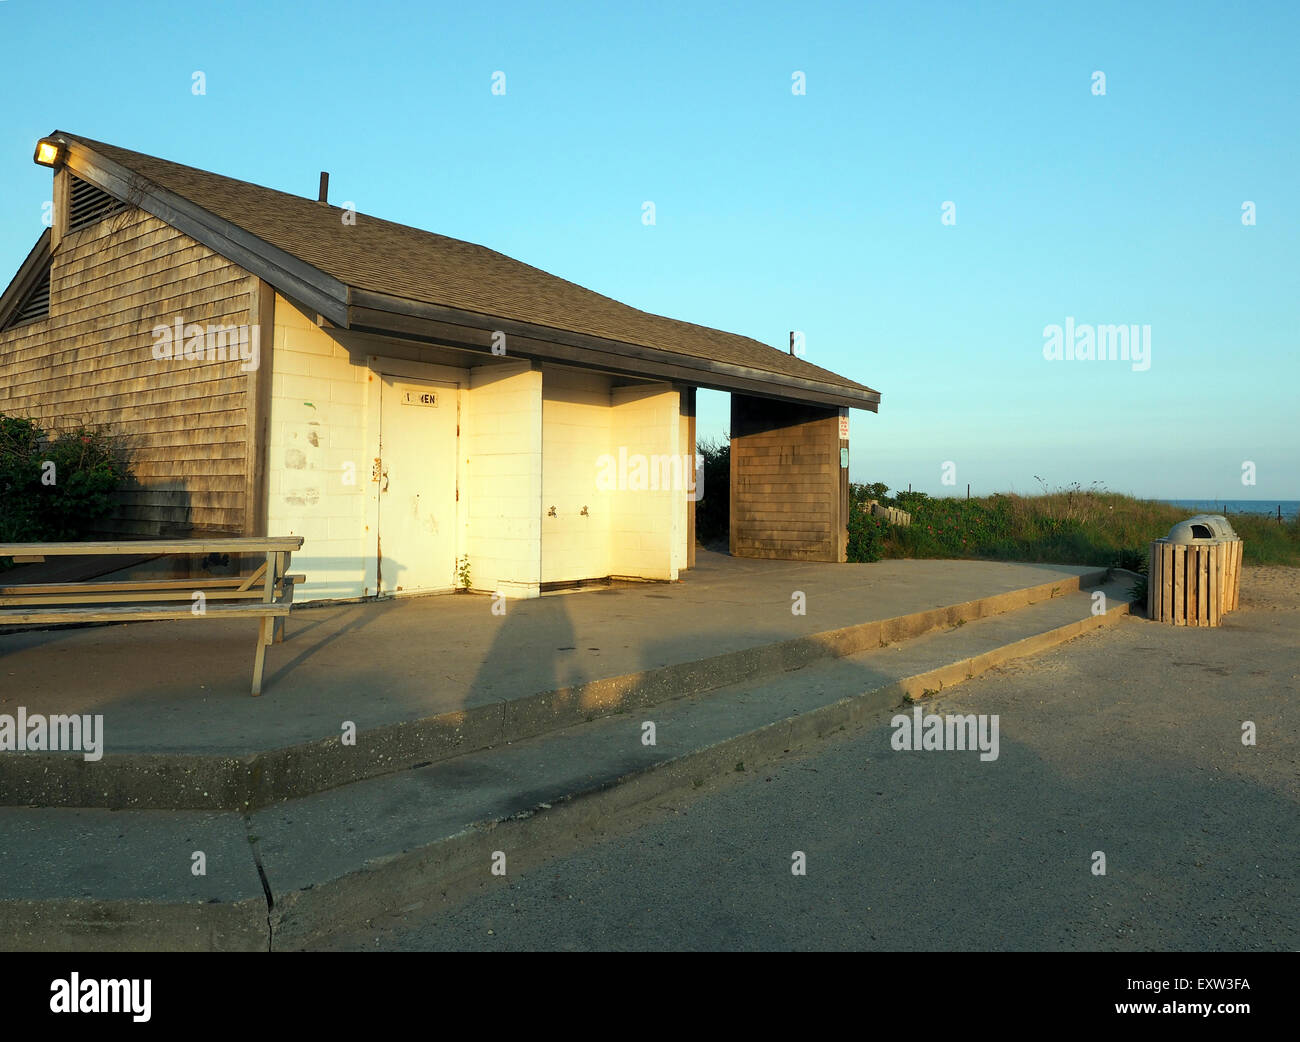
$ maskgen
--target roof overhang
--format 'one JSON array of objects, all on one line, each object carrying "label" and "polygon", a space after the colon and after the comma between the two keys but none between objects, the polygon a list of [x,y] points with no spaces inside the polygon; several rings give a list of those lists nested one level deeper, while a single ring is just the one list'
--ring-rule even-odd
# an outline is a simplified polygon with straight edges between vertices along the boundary
[{"label": "roof overhang", "polygon": [[666,380],[718,390],[735,391],[756,396],[878,411],[880,394],[871,390],[857,393],[835,385],[592,336],[440,306],[353,288],[346,327],[353,330],[455,347],[491,355],[495,333],[505,333],[507,354],[634,376]]}]

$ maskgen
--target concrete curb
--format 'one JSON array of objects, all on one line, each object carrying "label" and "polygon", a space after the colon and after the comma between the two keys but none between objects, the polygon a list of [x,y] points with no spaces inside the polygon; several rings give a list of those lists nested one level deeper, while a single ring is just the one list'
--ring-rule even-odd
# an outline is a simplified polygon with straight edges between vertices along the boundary
[{"label": "concrete curb", "polygon": [[804,666],[822,659],[842,657],[953,625],[1007,612],[1103,582],[1108,570],[1098,569],[1076,576],[912,614],[873,621],[703,659],[613,677],[458,712],[361,731],[356,746],[343,746],[336,737],[236,757],[195,754],[106,754],[92,765],[76,754],[10,753],[0,759],[0,805],[132,809],[250,810],[354,782],[566,728],[605,715]]},{"label": "concrete curb", "polygon": [[1131,610],[1122,602],[1102,614],[1082,619],[984,653],[851,696],[808,713],[782,720],[626,775],[512,817],[477,823],[461,832],[399,855],[374,860],[343,876],[275,897],[271,918],[272,950],[306,948],[338,930],[359,928],[369,920],[399,912],[447,907],[496,882],[486,872],[494,853],[508,848],[510,874],[525,872],[618,826],[621,818],[649,801],[704,792],[744,775],[736,767],[743,763],[745,772],[792,752],[799,752],[842,732],[847,737],[878,720],[881,713],[956,685],[1007,662],[1065,642],[1090,631],[1115,624]]}]

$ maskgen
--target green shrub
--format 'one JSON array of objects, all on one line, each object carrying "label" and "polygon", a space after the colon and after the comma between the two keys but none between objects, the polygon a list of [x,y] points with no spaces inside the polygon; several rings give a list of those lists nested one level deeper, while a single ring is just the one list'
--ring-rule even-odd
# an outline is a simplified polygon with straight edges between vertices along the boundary
[{"label": "green shrub", "polygon": [[929,501],[928,495],[919,491],[899,491],[894,498],[897,506],[902,509],[914,514],[925,502]]},{"label": "green shrub", "polygon": [[1137,548],[1123,547],[1116,551],[1115,559],[1111,566],[1144,575],[1147,573],[1149,560],[1149,548]]},{"label": "green shrub", "polygon": [[874,517],[864,510],[855,506],[850,511],[848,527],[847,561],[857,563],[868,563],[879,561],[883,556],[888,526],[884,519]]},{"label": "green shrub", "polygon": [[730,472],[729,439],[716,442],[706,439],[697,444],[697,453],[703,457],[703,496],[695,503],[696,540],[705,545],[729,542]]},{"label": "green shrub", "polygon": [[898,506],[897,501],[889,496],[889,487],[881,482],[867,484],[849,483],[849,495],[851,508],[865,507],[870,502],[874,500],[884,506]]},{"label": "green shrub", "polygon": [[1149,577],[1144,574],[1130,587],[1129,594],[1130,603],[1140,605],[1144,609],[1148,599],[1149,585]]},{"label": "green shrub", "polygon": [[127,476],[126,459],[118,439],[108,431],[80,426],[55,434],[43,430],[32,420],[0,414],[0,542],[31,542],[72,541],[83,538],[112,512],[114,494]]},{"label": "green shrub", "polygon": [[39,487],[40,471],[38,456],[43,433],[33,421],[0,414],[0,542],[30,541],[30,534],[35,528],[38,497],[28,494],[33,487]]}]

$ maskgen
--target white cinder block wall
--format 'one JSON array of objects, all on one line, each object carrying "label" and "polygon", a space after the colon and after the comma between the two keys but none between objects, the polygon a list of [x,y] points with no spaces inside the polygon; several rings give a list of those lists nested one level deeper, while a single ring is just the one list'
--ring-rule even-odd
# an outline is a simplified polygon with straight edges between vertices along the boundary
[{"label": "white cinder block wall", "polygon": [[364,544],[369,478],[366,422],[367,368],[353,365],[345,348],[278,294],[275,307],[270,426],[268,445],[268,535],[303,535],[304,547],[291,561],[292,571],[305,573],[308,580],[295,599],[306,600],[359,597],[375,592],[365,588],[365,556],[373,557],[374,541]]},{"label": "white cinder block wall", "polygon": [[[543,366],[543,409],[542,582],[557,582],[609,576],[612,491],[599,489],[598,470],[601,456],[611,452],[611,382],[607,376],[552,366]],[[550,516],[550,507],[555,507],[556,516]]]},{"label": "white cinder block wall", "polygon": [[[642,456],[651,467],[675,456],[681,462],[687,442],[679,392],[664,384],[612,387],[608,376],[523,361],[456,370],[407,361],[396,365],[406,375],[455,382],[461,386],[461,521],[457,555],[469,557],[472,587],[516,597],[538,597],[541,584],[616,575],[673,580],[686,562],[686,492],[681,481],[671,488],[601,490],[598,481],[601,456]],[[295,599],[308,600],[366,597],[375,594],[377,485],[371,481],[370,460],[378,454],[378,381],[365,355],[348,349],[284,298],[276,296],[268,467],[268,533],[304,536],[305,544],[291,566],[308,577]]]},{"label": "white cinder block wall", "polygon": [[682,390],[678,395],[678,448],[683,457],[683,465],[688,468],[684,473],[685,488],[680,500],[674,500],[674,509],[680,509],[679,528],[673,543],[673,567],[678,570],[687,569],[689,564],[689,538],[693,529],[685,521],[694,506],[690,499],[691,490],[695,488],[694,445],[692,437],[692,419],[688,412],[688,392]]},{"label": "white cinder block wall", "polygon": [[613,388],[611,395],[611,451],[617,458],[624,447],[630,462],[635,456],[644,458],[649,468],[660,468],[659,490],[627,488],[616,493],[612,506],[611,551],[610,575],[675,580],[685,560],[685,481],[664,482],[664,462],[676,457],[678,468],[682,462],[680,393],[667,385],[657,384]]},{"label": "white cinder block wall", "polygon": [[531,597],[540,595],[541,571],[543,373],[525,361],[514,365],[483,366],[470,369],[470,393],[462,415],[461,446],[465,456],[467,509],[465,544],[471,570],[471,584],[474,589],[504,593],[511,597]]},{"label": "white cinder block wall", "polygon": [[[470,371],[398,358],[371,359],[360,346],[350,351],[337,334],[319,327],[292,303],[277,295],[275,311],[270,427],[267,466],[269,535],[303,535],[304,547],[293,557],[292,570],[305,574],[307,581],[295,594],[296,601],[369,597],[376,593],[377,531],[379,484],[372,480],[372,461],[380,455],[379,434],[381,373],[391,371],[399,376],[467,386]],[[456,553],[464,553],[462,539]]]}]

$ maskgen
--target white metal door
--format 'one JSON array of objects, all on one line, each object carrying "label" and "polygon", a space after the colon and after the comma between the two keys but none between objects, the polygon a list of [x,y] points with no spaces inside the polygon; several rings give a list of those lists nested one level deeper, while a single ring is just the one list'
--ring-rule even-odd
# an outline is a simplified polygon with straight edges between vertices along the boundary
[{"label": "white metal door", "polygon": [[381,469],[378,518],[378,591],[387,593],[450,589],[455,585],[457,485],[456,473],[458,425],[456,388],[452,385],[382,376],[380,416],[380,451]]}]

